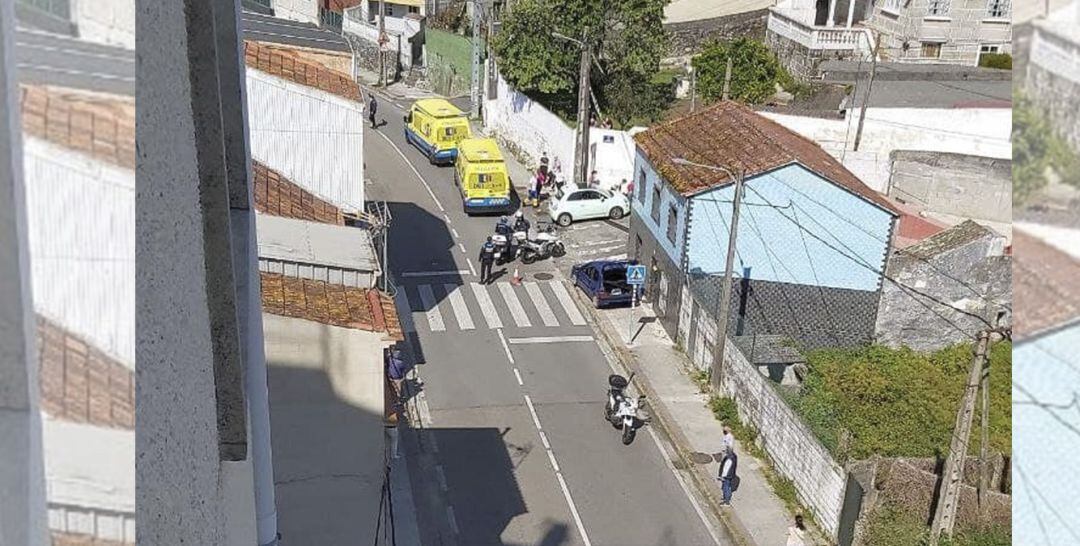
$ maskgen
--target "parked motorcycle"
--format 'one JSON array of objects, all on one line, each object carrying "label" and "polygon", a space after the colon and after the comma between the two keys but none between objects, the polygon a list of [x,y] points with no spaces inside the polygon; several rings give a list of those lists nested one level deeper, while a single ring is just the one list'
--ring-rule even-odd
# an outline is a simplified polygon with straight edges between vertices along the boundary
[{"label": "parked motorcycle", "polygon": [[521,257],[523,263],[528,264],[550,257],[563,257],[566,253],[565,247],[554,232],[553,226],[550,223],[537,226],[538,232],[535,238],[531,240],[523,237],[517,244]]},{"label": "parked motorcycle", "polygon": [[492,241],[495,247],[495,263],[501,265],[512,260],[510,241],[513,236],[512,230],[505,215],[498,222],[495,229],[495,233],[492,237]]},{"label": "parked motorcycle", "polygon": [[608,400],[605,406],[605,419],[617,429],[622,429],[622,443],[627,446],[632,442],[635,436],[639,410],[644,399],[644,395],[634,398],[627,396],[624,391],[633,377],[633,372],[629,379],[616,374],[609,375],[609,392]]}]

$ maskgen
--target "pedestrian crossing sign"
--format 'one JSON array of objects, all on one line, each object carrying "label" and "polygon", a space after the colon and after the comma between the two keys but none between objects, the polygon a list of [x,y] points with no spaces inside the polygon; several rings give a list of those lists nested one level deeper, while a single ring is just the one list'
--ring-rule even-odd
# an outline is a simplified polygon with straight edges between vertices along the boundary
[{"label": "pedestrian crossing sign", "polygon": [[627,283],[633,285],[644,285],[646,274],[646,268],[642,265],[630,265],[627,269]]}]

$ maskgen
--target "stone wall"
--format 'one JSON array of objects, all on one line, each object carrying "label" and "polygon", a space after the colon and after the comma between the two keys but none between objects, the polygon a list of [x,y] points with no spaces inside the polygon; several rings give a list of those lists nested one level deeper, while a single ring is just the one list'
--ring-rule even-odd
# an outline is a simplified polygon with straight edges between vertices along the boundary
[{"label": "stone wall", "polygon": [[700,52],[705,43],[712,39],[729,40],[740,37],[748,37],[760,40],[765,37],[765,26],[768,10],[763,9],[713,18],[668,24],[663,27],[670,36],[668,56],[675,58],[692,56]]},{"label": "stone wall", "polygon": [[1036,104],[1048,112],[1055,125],[1071,143],[1075,149],[1080,150],[1080,109],[1076,108],[1076,97],[1080,95],[1080,62],[1075,60],[1080,48],[1080,44],[1071,43],[1044,30],[1037,28],[1031,43],[1031,57],[1027,66],[1026,88],[1028,94]]},{"label": "stone wall", "polygon": [[725,346],[723,381],[720,394],[733,398],[736,402],[741,420],[759,430],[758,443],[765,451],[779,474],[793,481],[798,494],[799,500],[811,510],[822,529],[835,540],[839,531],[842,507],[847,485],[847,473],[832,457],[801,419],[785,402],[768,379],[759,372],[730,341]]},{"label": "stone wall", "polygon": [[828,60],[857,60],[854,51],[827,50],[812,50],[799,43],[768,29],[765,34],[765,42],[769,49],[776,54],[781,64],[796,78],[803,80],[811,80],[819,77],[818,66],[821,62]]},{"label": "stone wall", "polygon": [[887,194],[906,203],[914,203],[926,211],[1007,224],[1012,221],[1012,181],[1011,161],[970,155],[934,152],[895,150],[890,155],[891,172]]}]

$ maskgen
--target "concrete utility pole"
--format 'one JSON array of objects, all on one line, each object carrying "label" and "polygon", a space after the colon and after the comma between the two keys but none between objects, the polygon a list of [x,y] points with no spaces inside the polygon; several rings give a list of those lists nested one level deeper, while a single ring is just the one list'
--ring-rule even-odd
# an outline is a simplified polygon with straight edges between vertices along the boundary
[{"label": "concrete utility pole", "polygon": [[383,86],[387,84],[385,74],[385,52],[383,48],[386,41],[385,26],[385,0],[379,0],[379,35],[377,43],[378,44],[379,66],[379,86]]},{"label": "concrete utility pole", "polygon": [[853,150],[858,151],[862,136],[865,118],[866,113],[872,91],[872,87],[876,73],[877,61],[883,39],[879,36],[874,48],[871,61],[871,68],[866,89],[865,96],[861,109]]},{"label": "concrete utility pole", "polygon": [[696,108],[696,70],[692,65],[690,68],[690,112],[693,113]]},{"label": "concrete utility pole", "polygon": [[590,86],[591,48],[588,41],[587,31],[581,43],[581,58],[579,80],[578,113],[578,123],[579,127],[575,149],[575,183],[580,184],[585,183],[588,179],[588,157],[590,122],[590,101],[591,91]]},{"label": "concrete utility pole", "polygon": [[481,20],[484,15],[480,0],[473,0],[473,14],[471,19],[472,35],[472,76],[471,101],[471,117],[475,119],[480,117],[481,97],[481,88],[482,84],[481,77]]},{"label": "concrete utility pole", "polygon": [[737,233],[740,209],[744,187],[745,169],[738,167],[715,166],[696,163],[680,158],[673,160],[676,164],[699,167],[725,173],[733,180],[735,185],[732,214],[723,282],[717,311],[717,329],[714,342],[710,379],[710,383],[714,390],[719,391],[721,386],[723,365],[723,358],[726,347],[726,332],[730,311],[733,264],[736,252]]},{"label": "concrete utility pole", "polygon": [[974,415],[977,394],[983,375],[988,373],[988,355],[991,337],[997,330],[995,324],[995,328],[984,330],[978,334],[975,346],[970,370],[963,399],[957,414],[948,456],[945,462],[941,484],[938,493],[938,501],[931,528],[931,545],[936,546],[942,535],[951,536],[952,534],[963,481],[964,463]]},{"label": "concrete utility pole", "polygon": [[723,86],[722,91],[722,100],[727,101],[729,98],[730,84],[732,72],[733,64],[732,58],[729,56],[726,63],[725,77]]}]

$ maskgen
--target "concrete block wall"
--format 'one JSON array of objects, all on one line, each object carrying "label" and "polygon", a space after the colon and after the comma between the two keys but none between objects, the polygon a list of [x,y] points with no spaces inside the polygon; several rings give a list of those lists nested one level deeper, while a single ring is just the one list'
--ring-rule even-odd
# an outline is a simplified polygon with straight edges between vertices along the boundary
[{"label": "concrete block wall", "polygon": [[927,211],[949,214],[966,218],[981,219],[1008,224],[1012,219],[1012,173],[1010,160],[949,153],[898,150],[891,153],[891,172],[887,194],[908,203],[916,204]]},{"label": "concrete block wall", "polygon": [[1036,28],[1031,44],[1031,55],[1027,69],[1025,88],[1029,96],[1035,103],[1048,112],[1055,126],[1076,150],[1080,151],[1080,109],[1076,108],[1075,99],[1080,93],[1080,60],[1076,60],[1080,52],[1080,44],[1073,43],[1048,32],[1044,29]]},{"label": "concrete block wall", "polygon": [[119,46],[131,50],[135,49],[135,6],[131,0],[75,0],[73,14],[78,31],[79,38],[84,40],[111,45]]},{"label": "concrete block wall", "polygon": [[766,30],[765,37],[765,42],[769,49],[776,54],[780,62],[794,77],[805,81],[817,78],[819,74],[817,68],[822,61],[829,60],[856,60],[855,51],[839,51],[811,50],[805,46],[793,40],[771,30]]},{"label": "concrete block wall", "polygon": [[708,41],[714,39],[729,40],[741,37],[748,37],[760,40],[764,38],[767,9],[762,9],[712,18],[668,24],[663,27],[669,34],[669,44],[668,57],[684,57],[698,53]]},{"label": "concrete block wall", "polygon": [[721,393],[736,400],[741,421],[753,425],[759,432],[758,443],[766,452],[779,474],[793,481],[800,501],[808,507],[823,530],[835,539],[839,530],[841,512],[847,484],[847,472],[837,463],[793,410],[787,405],[767,379],[745,357],[730,339],[725,346],[723,383]]}]

